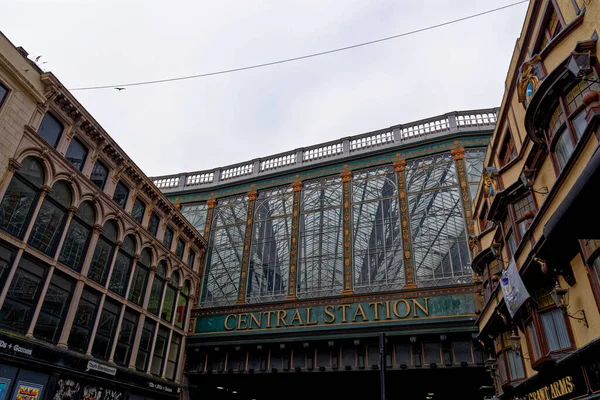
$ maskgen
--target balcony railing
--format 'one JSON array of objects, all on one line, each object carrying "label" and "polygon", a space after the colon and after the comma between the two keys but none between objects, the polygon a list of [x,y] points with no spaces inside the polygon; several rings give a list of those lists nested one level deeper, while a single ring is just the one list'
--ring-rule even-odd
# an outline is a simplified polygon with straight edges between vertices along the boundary
[{"label": "balcony railing", "polygon": [[245,162],[209,170],[155,177],[151,178],[156,186],[165,193],[210,188],[225,183],[239,181],[266,176],[270,174],[342,159],[360,154],[366,154],[428,139],[450,135],[462,132],[485,131],[490,131],[494,129],[499,108],[477,110],[454,112],[377,131],[353,136],[337,140]]}]

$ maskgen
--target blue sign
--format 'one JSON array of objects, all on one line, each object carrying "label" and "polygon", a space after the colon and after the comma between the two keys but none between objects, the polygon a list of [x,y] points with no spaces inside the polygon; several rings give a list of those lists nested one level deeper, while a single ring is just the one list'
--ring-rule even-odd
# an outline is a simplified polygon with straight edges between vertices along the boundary
[{"label": "blue sign", "polygon": [[530,99],[533,94],[534,89],[533,87],[533,83],[534,82],[530,81],[527,86],[526,89],[526,98],[529,99]]}]

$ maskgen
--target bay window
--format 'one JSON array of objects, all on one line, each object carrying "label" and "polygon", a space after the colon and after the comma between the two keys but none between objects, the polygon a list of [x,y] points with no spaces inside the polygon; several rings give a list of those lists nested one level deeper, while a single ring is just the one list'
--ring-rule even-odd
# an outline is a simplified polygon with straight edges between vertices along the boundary
[{"label": "bay window", "polygon": [[498,370],[502,385],[510,384],[514,382],[525,378],[525,373],[523,359],[519,350],[515,350],[511,347],[509,338],[512,332],[508,331],[499,335],[495,340],[496,354],[498,361]]}]

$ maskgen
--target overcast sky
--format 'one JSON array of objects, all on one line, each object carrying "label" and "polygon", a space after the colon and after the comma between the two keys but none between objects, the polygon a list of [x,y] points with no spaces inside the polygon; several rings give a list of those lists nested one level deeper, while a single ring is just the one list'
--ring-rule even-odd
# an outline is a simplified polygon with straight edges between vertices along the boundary
[{"label": "overcast sky", "polygon": [[[276,66],[199,79],[137,87],[73,92],[78,99],[148,176],[209,169],[453,111],[499,106],[508,64],[525,15],[527,3],[495,13],[426,32],[336,54]],[[329,0],[221,0],[217,1],[51,0],[1,0],[0,29],[16,46],[22,46],[33,56],[42,56],[43,68],[54,73],[67,88],[150,80],[202,73],[277,60],[359,43],[432,25],[512,3],[517,0]]]}]

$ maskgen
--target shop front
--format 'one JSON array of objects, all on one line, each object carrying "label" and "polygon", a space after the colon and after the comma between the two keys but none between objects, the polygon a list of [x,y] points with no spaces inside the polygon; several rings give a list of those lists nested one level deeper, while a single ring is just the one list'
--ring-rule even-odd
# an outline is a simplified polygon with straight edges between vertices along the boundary
[{"label": "shop front", "polygon": [[155,379],[151,376],[137,373],[121,367],[48,345],[0,333],[0,400],[140,400],[175,399],[179,398],[180,389],[171,383]]}]

